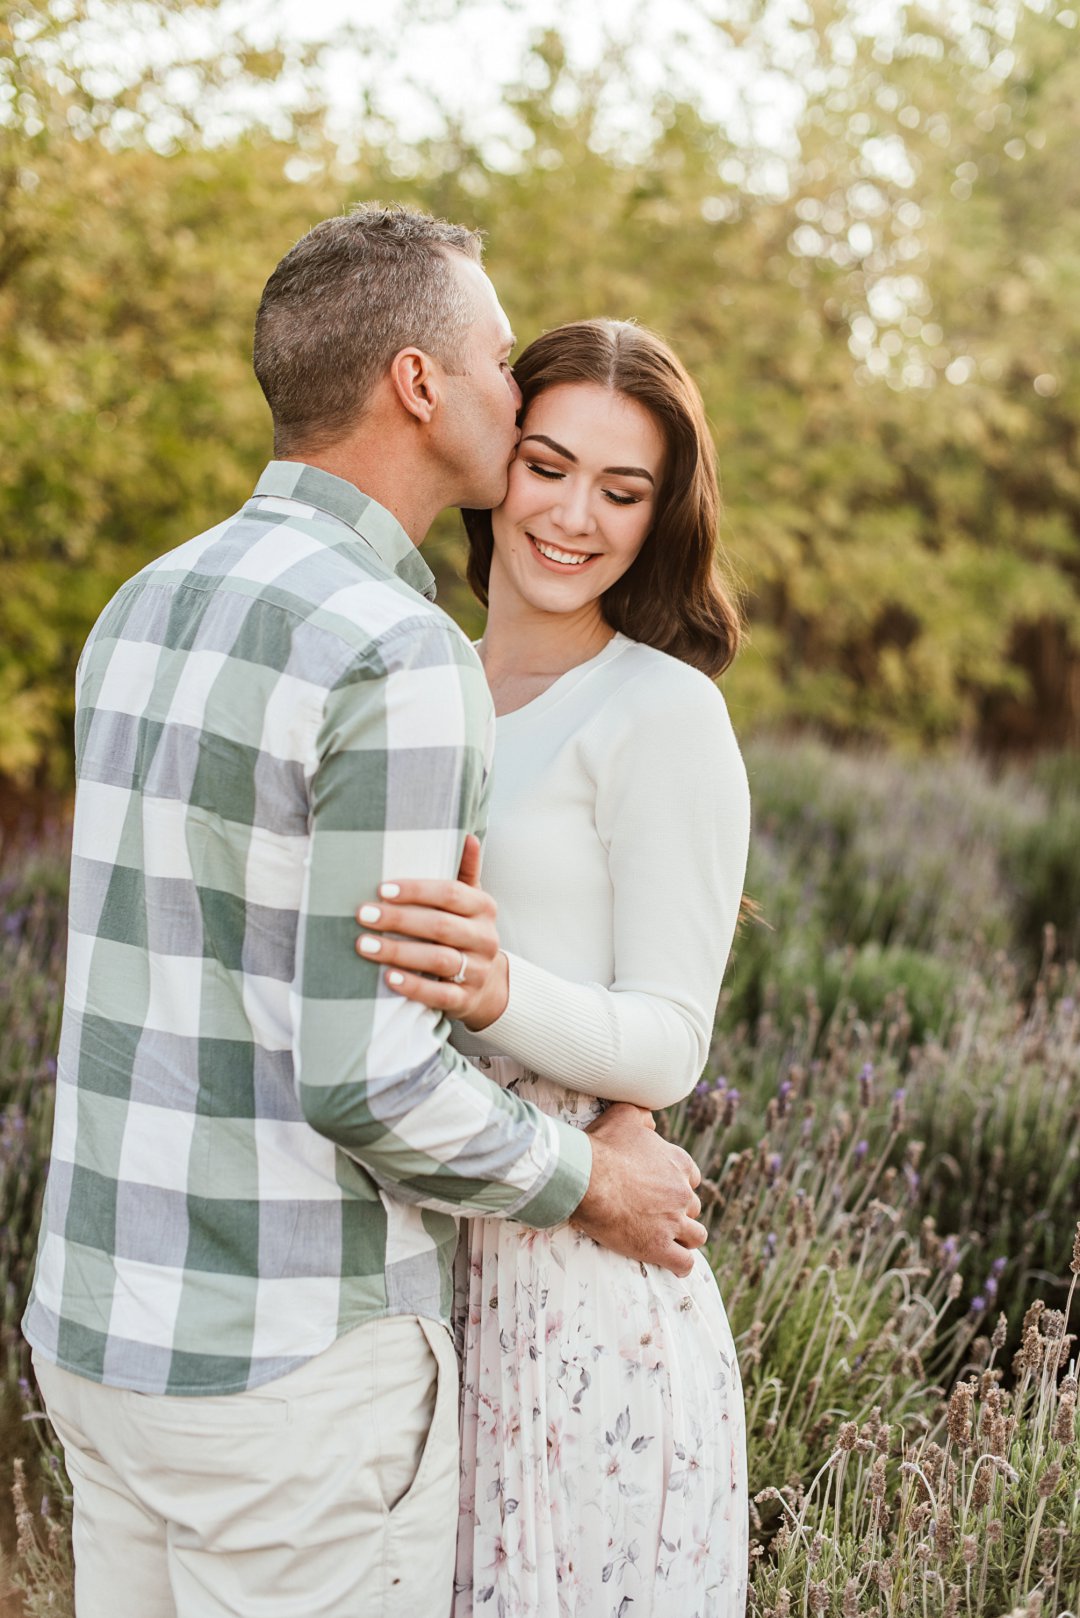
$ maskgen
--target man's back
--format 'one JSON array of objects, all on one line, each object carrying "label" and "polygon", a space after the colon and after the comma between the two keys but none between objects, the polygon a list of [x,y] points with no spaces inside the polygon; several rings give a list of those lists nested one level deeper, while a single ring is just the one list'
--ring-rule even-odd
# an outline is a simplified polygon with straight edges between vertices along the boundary
[{"label": "man's back", "polygon": [[[146,1392],[221,1393],[266,1381],[328,1346],[342,1329],[383,1312],[442,1313],[454,1220],[381,1195],[373,1176],[317,1128],[293,1059],[303,1002],[334,1000],[340,1039],[377,1047],[380,1017],[378,970],[354,956],[335,845],[365,846],[381,875],[389,838],[409,870],[444,871],[450,842],[475,824],[485,775],[489,709],[482,676],[462,635],[406,581],[426,588],[429,571],[387,512],[338,480],[298,463],[274,463],[238,516],[155,562],[120,591],[101,616],[80,664],[68,982],[58,1071],[56,1132],[35,1292],[26,1322],[31,1342],[70,1370]],[[381,1073],[408,1069],[416,1060],[395,998],[397,1051],[372,1053]],[[417,696],[431,699],[441,746],[407,733]],[[336,1058],[313,1043],[306,1054],[309,1103]],[[349,744],[337,754],[333,727],[347,714]],[[313,795],[325,798],[318,840],[312,837]]]}]

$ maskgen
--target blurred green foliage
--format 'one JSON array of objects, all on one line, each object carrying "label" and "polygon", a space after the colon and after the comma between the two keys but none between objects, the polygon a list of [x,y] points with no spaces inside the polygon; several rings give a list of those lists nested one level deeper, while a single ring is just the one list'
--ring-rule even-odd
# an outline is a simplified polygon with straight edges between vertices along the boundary
[{"label": "blurred green foliage", "polygon": [[[220,0],[123,0],[111,13],[168,29],[192,12],[220,28],[212,50],[108,82],[78,47],[99,11],[87,0],[0,0],[0,756],[0,772],[17,781],[67,783],[72,672],[90,622],[123,577],[237,506],[269,453],[269,421],[248,363],[251,321],[265,275],[309,224],[363,197],[401,198],[487,229],[489,267],[522,340],[563,319],[604,313],[638,318],[669,336],[701,383],[715,431],[728,504],[724,537],[745,590],[753,638],[725,685],[738,726],[808,724],[824,734],[925,746],[956,737],[993,749],[1074,746],[1080,739],[1080,366],[1080,164],[1080,58],[1071,14],[1055,0],[952,12],[902,8],[888,30],[868,31],[856,0],[816,0],[782,30],[769,0],[733,0],[715,37],[797,84],[805,99],[786,167],[734,138],[684,97],[643,97],[633,150],[605,134],[603,110],[623,63],[591,75],[572,70],[557,34],[539,36],[507,101],[519,155],[499,167],[462,127],[410,146],[369,119],[346,157],[332,142],[299,53],[251,52],[230,36]],[[462,538],[449,516],[428,542],[446,603],[473,629],[477,613],[460,582]],[[258,113],[211,126],[205,108],[247,91]],[[1055,847],[1017,843],[1018,861],[1037,853],[1055,886]],[[1075,807],[1061,829],[1061,858],[1075,845]]]}]

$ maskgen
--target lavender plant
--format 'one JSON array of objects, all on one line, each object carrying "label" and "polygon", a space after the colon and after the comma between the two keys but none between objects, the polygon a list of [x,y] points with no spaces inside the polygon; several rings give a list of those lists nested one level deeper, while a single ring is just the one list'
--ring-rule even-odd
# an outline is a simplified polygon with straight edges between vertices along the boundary
[{"label": "lavender plant", "polygon": [[1077,1373],[1068,1321],[1080,1260],[1080,1224],[1071,1258],[1073,1279],[1065,1311],[1051,1311],[1036,1299],[1025,1315],[1022,1345],[1012,1364],[1013,1386],[1005,1387],[996,1357],[1006,1341],[1004,1316],[990,1338],[977,1339],[974,1358],[927,1430],[913,1435],[910,1421],[883,1422],[879,1410],[861,1425],[853,1418],[840,1423],[827,1459],[808,1483],[765,1486],[756,1499],[778,1502],[784,1515],[767,1551],[756,1542],[752,1610],[760,1618],[791,1618],[791,1614],[839,1612],[846,1618],[872,1614],[893,1618],[1021,1613],[1068,1618],[1080,1594],[1080,1457],[1076,1428]]}]

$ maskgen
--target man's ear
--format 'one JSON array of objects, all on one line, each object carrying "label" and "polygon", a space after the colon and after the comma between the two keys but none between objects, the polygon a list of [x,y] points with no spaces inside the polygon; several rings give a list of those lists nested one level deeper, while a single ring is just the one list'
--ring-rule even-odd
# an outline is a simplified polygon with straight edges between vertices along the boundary
[{"label": "man's ear", "polygon": [[430,355],[417,348],[407,348],[398,352],[391,363],[389,374],[390,383],[398,400],[406,411],[420,422],[427,425],[432,419],[440,399],[440,369]]}]

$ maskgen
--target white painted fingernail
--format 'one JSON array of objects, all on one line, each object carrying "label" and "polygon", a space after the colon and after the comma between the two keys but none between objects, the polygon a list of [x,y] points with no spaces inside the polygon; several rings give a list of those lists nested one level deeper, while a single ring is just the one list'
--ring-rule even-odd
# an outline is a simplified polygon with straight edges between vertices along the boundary
[{"label": "white painted fingernail", "polygon": [[397,986],[404,982],[404,977],[402,973],[397,971],[391,971],[387,973],[387,981],[392,985]]},{"label": "white painted fingernail", "polygon": [[380,897],[387,899],[394,899],[398,897],[400,893],[400,886],[392,882],[381,884],[378,890]]},{"label": "white painted fingernail", "polygon": [[361,907],[358,913],[358,918],[361,923],[367,925],[376,924],[380,919],[380,912],[379,908],[373,905],[366,905]]},{"label": "white painted fingernail", "polygon": [[376,955],[381,951],[382,943],[380,939],[368,936],[364,936],[360,942],[360,948],[361,952],[367,955]]}]

